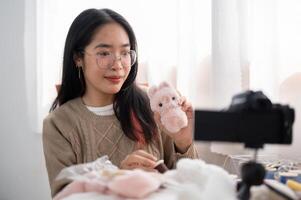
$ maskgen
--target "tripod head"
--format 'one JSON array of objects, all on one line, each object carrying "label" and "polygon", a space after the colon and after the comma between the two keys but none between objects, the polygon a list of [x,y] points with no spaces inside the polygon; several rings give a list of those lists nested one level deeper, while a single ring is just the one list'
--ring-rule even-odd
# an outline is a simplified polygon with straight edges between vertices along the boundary
[{"label": "tripod head", "polygon": [[[265,175],[265,169],[262,164],[256,162],[256,154],[258,153],[255,153],[255,157],[253,161],[249,161],[249,162],[243,164],[241,168],[241,177],[242,181],[238,183],[237,188],[238,193],[237,195],[238,199],[243,200],[249,200],[250,198],[250,190],[251,186],[254,186],[263,184],[263,182]],[[254,150],[257,151],[257,150],[258,149]]]}]

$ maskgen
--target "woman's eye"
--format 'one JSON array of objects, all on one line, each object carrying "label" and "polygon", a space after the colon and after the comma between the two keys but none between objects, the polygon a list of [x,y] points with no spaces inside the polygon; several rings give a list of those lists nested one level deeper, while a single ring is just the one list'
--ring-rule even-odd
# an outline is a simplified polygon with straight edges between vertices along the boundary
[{"label": "woman's eye", "polygon": [[122,56],[126,56],[130,55],[130,51],[123,51],[123,53],[122,51],[120,55]]},{"label": "woman's eye", "polygon": [[98,52],[97,55],[103,57],[105,57],[111,55],[111,53],[109,52]]},{"label": "woman's eye", "polygon": [[176,98],[174,97],[172,97],[172,100],[176,100]]},{"label": "woman's eye", "polygon": [[162,107],[164,105],[161,103],[159,103],[159,106]]}]

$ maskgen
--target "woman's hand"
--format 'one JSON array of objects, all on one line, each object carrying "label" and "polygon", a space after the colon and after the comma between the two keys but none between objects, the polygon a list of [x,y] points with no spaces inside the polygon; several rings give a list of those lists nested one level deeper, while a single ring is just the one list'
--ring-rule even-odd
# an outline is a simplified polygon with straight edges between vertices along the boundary
[{"label": "woman's hand", "polygon": [[120,168],[123,169],[135,169],[137,168],[142,169],[146,171],[156,171],[154,168],[156,164],[157,158],[150,154],[142,150],[137,150],[127,156],[126,157],[121,163]]},{"label": "woman's hand", "polygon": [[165,129],[161,122],[160,118],[160,114],[156,112],[155,115],[155,120],[158,125],[160,128],[162,130],[169,135],[173,139],[177,149],[179,153],[185,153],[193,142],[193,133],[192,135],[193,129],[193,109],[191,103],[187,102],[186,98],[182,96],[181,98],[180,105],[182,109],[186,114],[188,121],[188,125],[180,130],[179,132],[175,133],[171,133]]}]

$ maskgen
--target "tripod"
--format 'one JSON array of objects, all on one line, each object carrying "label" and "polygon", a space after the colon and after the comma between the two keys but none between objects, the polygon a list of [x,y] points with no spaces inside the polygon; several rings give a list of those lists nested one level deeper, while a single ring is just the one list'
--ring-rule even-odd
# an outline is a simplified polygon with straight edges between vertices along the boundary
[{"label": "tripod", "polygon": [[249,200],[250,198],[250,187],[254,185],[259,185],[263,184],[263,182],[265,175],[265,169],[262,164],[256,162],[258,149],[255,149],[255,152],[253,161],[250,161],[246,163],[244,163],[241,169],[241,176],[242,180],[237,186],[238,193],[237,196],[239,200]]}]

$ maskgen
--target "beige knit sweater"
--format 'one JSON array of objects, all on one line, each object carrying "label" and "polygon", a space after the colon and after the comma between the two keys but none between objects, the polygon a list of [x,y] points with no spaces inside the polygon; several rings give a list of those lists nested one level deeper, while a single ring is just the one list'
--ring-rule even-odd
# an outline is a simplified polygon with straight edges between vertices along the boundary
[{"label": "beige knit sweater", "polygon": [[[44,152],[51,190],[52,197],[63,188],[69,181],[64,180],[58,181],[54,179],[62,169],[69,166],[93,161],[102,156],[107,155],[113,164],[120,166],[121,161],[129,154],[137,149],[135,142],[131,140],[123,134],[120,124],[115,115],[109,116],[99,116],[88,110],[80,98],[76,98],[67,102],[48,115],[43,124],[43,144]],[[159,136],[156,140],[141,148],[160,159],[164,159],[165,164],[170,168],[174,167],[177,160],[182,157],[197,158],[197,152],[193,144],[191,145],[187,152],[182,154],[176,152],[172,139],[167,135],[159,131]]]}]

